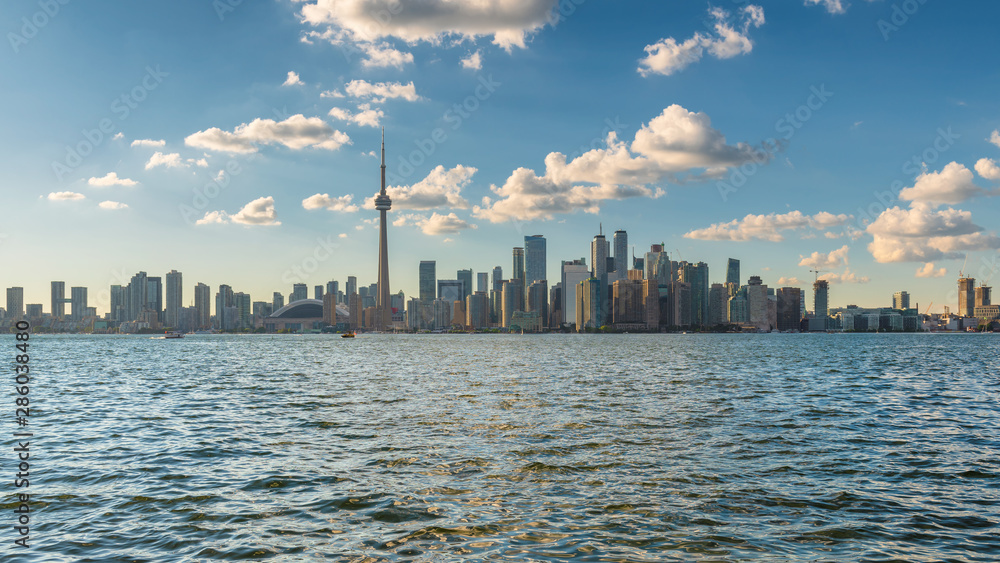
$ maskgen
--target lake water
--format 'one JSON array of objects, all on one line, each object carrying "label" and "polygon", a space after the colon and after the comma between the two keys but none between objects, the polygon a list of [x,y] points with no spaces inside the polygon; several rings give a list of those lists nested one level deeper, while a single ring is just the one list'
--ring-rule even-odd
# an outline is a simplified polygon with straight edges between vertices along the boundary
[{"label": "lake water", "polygon": [[[0,454],[4,483],[0,556],[5,561],[531,561],[998,561],[1000,555],[1000,337],[989,335],[362,335],[353,340],[326,335],[191,336],[175,341],[132,336],[32,336],[32,556],[14,548],[13,447]],[[6,416],[6,443],[17,428]]]}]

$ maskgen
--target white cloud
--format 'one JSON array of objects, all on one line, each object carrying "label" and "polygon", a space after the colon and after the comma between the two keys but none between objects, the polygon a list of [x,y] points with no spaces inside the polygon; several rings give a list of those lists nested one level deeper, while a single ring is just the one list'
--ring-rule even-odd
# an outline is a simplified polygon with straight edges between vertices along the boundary
[{"label": "white cloud", "polygon": [[867,276],[859,276],[848,268],[842,273],[828,273],[819,276],[819,279],[827,281],[834,284],[865,284],[870,282],[870,278]]},{"label": "white cloud", "polygon": [[[447,207],[455,209],[468,209],[469,203],[460,195],[463,188],[469,184],[477,169],[473,167],[458,165],[450,169],[445,169],[443,165],[439,165],[428,173],[425,178],[410,186],[387,186],[386,191],[392,200],[393,209],[429,210],[434,208]],[[365,208],[374,209],[374,196],[365,200]]]},{"label": "white cloud", "polygon": [[814,252],[808,257],[803,257],[800,255],[801,261],[797,264],[800,266],[805,266],[815,270],[823,270],[827,271],[844,267],[848,265],[848,257],[849,247],[845,245],[839,249],[826,253]]},{"label": "white cloud", "polygon": [[324,98],[344,98],[345,96],[344,94],[338,91],[334,90],[322,91],[319,97]]},{"label": "white cloud", "polygon": [[751,27],[759,27],[765,23],[763,8],[756,5],[747,5],[738,12],[739,23],[737,27],[732,26],[730,13],[721,8],[712,8],[709,12],[715,21],[712,33],[706,34],[697,31],[691,38],[680,42],[671,37],[659,41],[644,48],[646,56],[639,61],[638,71],[643,77],[652,74],[671,75],[700,60],[706,52],[717,59],[729,59],[752,51],[753,43],[747,35]]},{"label": "white cloud", "polygon": [[281,86],[291,86],[302,85],[304,84],[297,73],[292,71],[287,72],[287,79]]},{"label": "white cloud", "polygon": [[318,194],[318,193],[303,200],[302,203],[303,208],[307,210],[326,209],[331,211],[335,211],[351,213],[359,210],[358,206],[352,204],[353,196],[349,194],[337,197],[332,197],[327,194]]},{"label": "white cloud", "polygon": [[397,83],[370,83],[364,80],[354,80],[345,85],[345,90],[347,94],[353,97],[360,98],[370,97],[375,103],[381,103],[390,98],[394,99],[399,98],[409,101],[417,101],[421,99],[416,93],[414,84],[412,81],[407,84]]},{"label": "white cloud", "polygon": [[341,233],[337,236],[340,238],[348,238],[348,237],[347,233]]},{"label": "white cloud", "polygon": [[801,281],[796,277],[780,277],[778,281],[778,285],[785,286],[797,286],[806,285],[806,282]]},{"label": "white cloud", "polygon": [[133,141],[130,146],[133,147],[151,147],[155,148],[164,147],[166,143],[165,140],[139,139]]},{"label": "white cloud", "polygon": [[208,168],[208,161],[204,158],[199,159],[187,159],[187,163],[203,168]]},{"label": "white cloud", "polygon": [[400,51],[385,43],[366,43],[360,46],[366,56],[362,61],[362,65],[367,68],[377,68],[394,67],[398,69],[402,69],[404,65],[413,63],[414,59],[412,53],[404,52]]},{"label": "white cloud", "polygon": [[85,196],[83,194],[67,191],[60,192],[52,192],[48,194],[47,198],[50,200],[59,201],[72,200],[76,200],[85,199]]},{"label": "white cloud", "polygon": [[477,226],[469,223],[452,212],[446,215],[439,214],[435,212],[429,217],[419,214],[400,214],[393,222],[393,226],[402,226],[413,225],[419,227],[424,234],[431,235],[454,234],[469,229],[476,229]]},{"label": "white cloud", "polygon": [[972,172],[963,165],[952,161],[939,172],[925,172],[918,176],[913,187],[904,188],[899,194],[900,200],[933,204],[957,204],[979,195],[998,195],[1000,192],[991,193],[974,184]]},{"label": "white cloud", "polygon": [[110,210],[117,210],[124,209],[128,208],[128,205],[120,202],[110,201],[103,201],[98,204],[100,208]]},{"label": "white cloud", "polygon": [[984,228],[972,222],[971,212],[953,209],[935,210],[928,204],[916,204],[905,210],[895,206],[883,212],[865,229],[874,237],[868,248],[878,263],[907,262],[931,262],[937,260],[962,257],[962,251],[1000,249],[1000,239],[994,233],[984,233]]},{"label": "white cloud", "polygon": [[975,170],[982,178],[995,181],[1000,181],[1000,166],[998,166],[996,162],[988,158],[981,158],[975,165]]},{"label": "white cloud", "polygon": [[281,224],[276,218],[276,214],[273,197],[269,196],[259,198],[248,203],[236,214],[231,215],[223,211],[211,211],[195,223],[201,225],[217,223],[221,224],[230,223],[236,223],[251,226],[276,226]]},{"label": "white cloud", "polygon": [[110,172],[102,178],[93,177],[88,180],[89,186],[102,187],[114,186],[118,185],[130,187],[138,185],[138,182],[125,178],[119,178],[116,172]]},{"label": "white cloud", "polygon": [[149,170],[161,166],[168,168],[177,168],[186,167],[179,153],[172,153],[166,154],[156,151],[145,165],[145,170]]},{"label": "white cloud", "polygon": [[846,12],[846,8],[842,0],[805,0],[805,5],[822,5],[826,9],[828,13],[835,14],[842,14]]},{"label": "white cloud", "polygon": [[342,108],[332,108],[329,112],[329,116],[343,121],[352,122],[362,126],[379,127],[380,121],[384,116],[384,112],[378,108],[372,109],[369,104],[360,104],[358,107],[358,112],[353,114],[349,111]]},{"label": "white cloud", "polygon": [[726,223],[717,223],[709,227],[688,232],[683,237],[701,240],[722,240],[737,241],[766,240],[776,242],[785,240],[781,231],[809,228],[823,230],[842,225],[852,217],[844,214],[835,215],[824,211],[810,217],[797,210],[782,214],[755,215],[750,213],[742,219],[736,219]]},{"label": "white cloud", "polygon": [[478,50],[461,60],[461,65],[463,68],[472,70],[476,71],[481,70],[482,66],[482,61],[480,52]]},{"label": "white cloud", "polygon": [[638,131],[631,145],[618,140],[616,132],[608,133],[605,148],[591,150],[568,162],[566,155],[554,151],[545,158],[545,173],[539,177],[532,169],[517,168],[501,187],[491,186],[498,199],[487,197],[473,210],[474,216],[498,222],[514,219],[550,219],[554,214],[581,211],[596,213],[602,201],[639,197],[660,197],[665,193],[661,188],[650,184],[695,179],[755,160],[766,162],[771,156],[744,143],[729,145],[723,135],[712,127],[709,117],[703,113],[691,112],[678,105],[672,105]]},{"label": "white cloud", "polygon": [[329,25],[338,28],[339,34],[328,30],[323,36],[316,32],[308,34],[336,42],[347,40],[373,42],[382,38],[393,37],[412,43],[420,40],[438,44],[450,36],[473,40],[478,37],[493,36],[493,42],[508,50],[515,46],[524,47],[527,35],[542,28],[549,22],[558,0],[478,0],[474,2],[462,2],[451,0],[427,0],[411,3],[387,2],[383,0],[314,0],[306,2],[301,12],[303,22],[315,26]]},{"label": "white cloud", "polygon": [[988,140],[992,144],[1000,148],[1000,130],[994,130]]},{"label": "white cloud", "polygon": [[124,134],[122,132],[118,132],[111,138],[114,140],[120,140],[124,138]]},{"label": "white cloud", "polygon": [[269,119],[256,119],[248,124],[242,124],[236,127],[233,132],[212,128],[192,134],[185,139],[186,145],[208,150],[235,153],[252,153],[258,150],[256,144],[279,144],[293,150],[300,150],[307,147],[335,150],[344,144],[350,144],[350,139],[346,134],[332,128],[320,118],[316,117],[305,118],[301,113],[279,122]]},{"label": "white cloud", "polygon": [[916,271],[916,278],[937,278],[946,276],[947,270],[943,268],[936,269],[933,262],[928,262]]}]

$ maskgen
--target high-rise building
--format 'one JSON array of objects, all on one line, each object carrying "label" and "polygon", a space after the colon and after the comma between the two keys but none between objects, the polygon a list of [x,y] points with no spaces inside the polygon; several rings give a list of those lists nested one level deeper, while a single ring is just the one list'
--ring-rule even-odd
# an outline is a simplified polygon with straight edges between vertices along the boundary
[{"label": "high-rise building", "polygon": [[86,287],[71,287],[71,319],[75,321],[80,321],[85,317],[88,304],[88,292]]},{"label": "high-rise building", "polygon": [[289,303],[293,303],[297,301],[308,299],[308,288],[307,284],[303,283],[294,283],[293,286],[293,290],[291,294],[289,299]]},{"label": "high-rise building", "polygon": [[124,321],[131,321],[138,320],[139,315],[143,313],[146,306],[148,286],[146,272],[141,271],[132,276],[129,283],[126,287],[126,305]]},{"label": "high-rise building", "polygon": [[163,322],[163,284],[160,276],[146,278],[147,286],[145,310],[154,313],[159,322]]},{"label": "high-rise building", "polygon": [[991,286],[980,286],[975,288],[975,307],[983,307],[992,305],[991,298]]},{"label": "high-rise building", "polygon": [[526,278],[525,265],[525,256],[523,247],[514,247],[512,252],[513,262],[513,268],[512,279],[520,280],[523,286]]},{"label": "high-rise building", "polygon": [[893,294],[893,309],[905,310],[910,308],[910,297],[908,292],[904,291],[900,291]]},{"label": "high-rise building", "polygon": [[252,304],[250,294],[239,292],[233,294],[233,298],[234,306],[237,310],[237,324],[234,328],[239,330],[243,330],[252,328]]},{"label": "high-rise building", "polygon": [[382,132],[381,155],[381,186],[380,193],[375,198],[375,206],[380,214],[380,228],[378,273],[376,305],[376,316],[374,324],[374,329],[382,331],[387,330],[392,324],[389,279],[387,240],[387,231],[386,214],[391,208],[391,199],[386,193],[384,128]]},{"label": "high-rise building", "polygon": [[828,280],[816,280],[813,286],[814,292],[814,316],[818,319],[826,319],[829,313],[828,301],[829,285]]},{"label": "high-rise building", "polygon": [[25,307],[26,312],[26,316],[30,321],[36,322],[42,319],[43,313],[43,304],[26,304]]},{"label": "high-rise building", "polygon": [[502,290],[502,286],[504,281],[501,266],[496,266],[492,271],[492,289],[498,292]]},{"label": "high-rise building", "polygon": [[740,260],[732,258],[728,259],[727,267],[726,284],[733,284],[738,288],[740,285]]},{"label": "high-rise building", "polygon": [[542,279],[531,283],[527,290],[527,295],[525,311],[537,313],[540,319],[542,327],[548,326],[549,308],[548,298],[549,294],[546,280]]},{"label": "high-rise building", "polygon": [[272,312],[280,309],[285,306],[285,302],[284,295],[280,292],[273,292],[272,299]]},{"label": "high-rise building", "polygon": [[463,281],[463,294],[460,300],[464,303],[467,297],[472,294],[472,289],[473,271],[469,269],[457,271],[457,279]]},{"label": "high-rise building", "polygon": [[673,274],[672,265],[668,253],[664,251],[662,244],[653,244],[650,251],[646,253],[644,261],[645,272],[645,278],[655,280],[659,286],[669,286],[673,279]]},{"label": "high-rise building", "polygon": [[216,297],[216,328],[220,330],[231,330],[237,328],[230,324],[230,320],[227,316],[226,309],[231,308],[235,306],[234,299],[234,293],[232,289],[229,285],[222,284],[219,287]]},{"label": "high-rise building", "polygon": [[708,326],[714,326],[727,324],[728,320],[728,303],[729,297],[727,285],[716,283],[711,285],[709,292],[709,305]]},{"label": "high-rise building", "polygon": [[616,325],[646,323],[646,314],[642,281],[641,276],[640,279],[619,279],[612,284],[613,292],[611,312],[612,316],[612,323]]},{"label": "high-rise building", "polygon": [[974,315],[975,297],[975,278],[960,277],[958,281],[958,309],[957,314],[966,317],[971,317]]},{"label": "high-rise building", "polygon": [[777,290],[777,328],[781,331],[799,330],[802,317],[801,315],[802,289],[795,287],[782,287]]},{"label": "high-rise building", "polygon": [[117,322],[125,321],[125,313],[127,306],[126,292],[124,287],[120,285],[112,285],[110,288],[109,299],[110,297],[110,320]]},{"label": "high-rise building", "polygon": [[346,286],[346,294],[349,296],[353,294],[357,294],[358,292],[357,278],[354,276],[348,276]]},{"label": "high-rise building", "polygon": [[615,272],[618,272],[618,279],[626,279],[626,273],[629,269],[628,240],[628,236],[626,230],[616,230],[613,236]]},{"label": "high-rise building", "polygon": [[466,298],[466,308],[467,319],[465,324],[472,329],[480,329],[489,327],[489,315],[487,294],[482,291],[478,291]]},{"label": "high-rise building", "polygon": [[591,256],[592,276],[601,282],[601,291],[606,292],[607,284],[607,260],[609,252],[609,245],[603,234],[602,227],[600,233],[593,238],[591,246]]},{"label": "high-rise building", "polygon": [[172,269],[166,276],[166,292],[164,321],[168,327],[178,329],[180,325],[180,311],[183,306],[182,274]]},{"label": "high-rise building", "polygon": [[13,287],[6,290],[6,314],[7,318],[14,321],[21,320],[25,314],[24,307],[23,287]]},{"label": "high-rise building", "polygon": [[323,285],[314,285],[314,299],[322,301],[324,293],[324,289],[325,289]]},{"label": "high-rise building", "polygon": [[52,281],[51,284],[51,309],[50,309],[53,319],[62,319],[65,315],[65,307],[64,305],[66,301],[65,294],[65,281]]},{"label": "high-rise building", "polygon": [[581,282],[587,279],[591,276],[590,271],[586,264],[586,260],[582,257],[581,259],[561,262],[561,285],[563,289],[562,308],[562,323],[573,324],[577,322],[577,290]]},{"label": "high-rise building", "polygon": [[336,303],[339,291],[339,282],[332,280],[326,283],[326,294],[332,294],[334,297],[334,303]]},{"label": "high-rise building", "polygon": [[481,272],[476,274],[477,279],[476,290],[477,292],[481,292],[488,295],[489,289],[489,272]]},{"label": "high-rise building", "polygon": [[465,292],[464,287],[464,280],[438,280],[438,299],[451,303],[459,300],[464,301]]},{"label": "high-rise building", "polygon": [[524,247],[525,281],[526,286],[530,288],[532,283],[538,281],[547,280],[546,269],[546,239],[541,235],[524,236]]},{"label": "high-rise building", "polygon": [[595,277],[589,277],[579,283],[576,292],[577,296],[576,307],[576,326],[578,332],[584,332],[588,328],[598,328],[604,325],[604,290],[600,280]]},{"label": "high-rise building", "polygon": [[514,278],[504,282],[502,287],[501,326],[505,328],[509,328],[511,319],[514,313],[520,311],[524,311],[524,302],[525,292],[520,278]]},{"label": "high-rise building", "polygon": [[197,312],[196,324],[198,329],[207,329],[211,327],[211,316],[210,305],[211,299],[210,286],[200,282],[195,286],[194,293],[195,298],[194,305]]},{"label": "high-rise building", "polygon": [[421,300],[429,303],[435,299],[436,291],[436,262],[432,260],[428,261],[420,261],[419,266],[419,297]]}]

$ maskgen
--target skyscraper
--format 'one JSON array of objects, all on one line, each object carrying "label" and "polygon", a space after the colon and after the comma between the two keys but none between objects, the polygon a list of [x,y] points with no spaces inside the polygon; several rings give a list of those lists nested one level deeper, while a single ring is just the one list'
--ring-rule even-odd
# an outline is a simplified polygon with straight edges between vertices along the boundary
[{"label": "skyscraper", "polygon": [[293,286],[293,290],[289,300],[290,303],[292,303],[300,300],[304,300],[308,298],[308,286],[303,283],[294,283]]},{"label": "skyscraper", "polygon": [[182,274],[172,269],[166,276],[166,288],[165,313],[164,318],[167,326],[176,329],[180,326],[180,311],[183,306]]},{"label": "skyscraper", "polygon": [[86,287],[71,287],[71,319],[75,321],[81,321],[86,315],[86,310],[88,306],[88,293]]},{"label": "skyscraper", "polygon": [[738,259],[728,258],[727,268],[726,283],[729,284],[735,284],[736,288],[740,286],[740,262]]},{"label": "skyscraper", "polygon": [[908,292],[904,291],[894,292],[893,299],[893,308],[901,310],[910,309],[910,297]]},{"label": "skyscraper", "polygon": [[460,300],[464,303],[467,297],[472,294],[472,287],[473,271],[469,269],[457,271],[457,279],[463,281],[463,294]]},{"label": "skyscraper", "polygon": [[6,290],[6,314],[8,319],[19,320],[23,318],[24,314],[24,306],[23,287],[13,287]]},{"label": "skyscraper", "polygon": [[65,316],[65,309],[64,305],[66,301],[65,296],[65,281],[51,281],[51,314],[54,319],[60,319]]},{"label": "skyscraper", "polygon": [[349,296],[353,294],[357,294],[358,292],[357,278],[354,276],[348,276],[346,286],[346,294]]},{"label": "skyscraper", "polygon": [[222,330],[230,330],[236,327],[228,325],[226,315],[226,309],[234,307],[234,292],[229,285],[221,284],[216,295],[216,323],[215,328]]},{"label": "skyscraper", "polygon": [[322,285],[317,285],[315,286],[314,287],[314,299],[322,301],[324,293],[324,286]]},{"label": "skyscraper", "polygon": [[113,321],[120,322],[125,320],[126,302],[126,292],[124,287],[118,284],[110,286],[110,319]]},{"label": "skyscraper", "polygon": [[285,301],[283,294],[279,292],[273,292],[272,301],[272,312],[280,309],[284,307]]},{"label": "skyscraper", "polygon": [[795,287],[782,287],[777,290],[777,314],[778,330],[782,331],[799,330],[801,318],[802,289]]},{"label": "skyscraper", "polygon": [[464,284],[464,280],[457,279],[455,280],[438,280],[438,299],[451,303],[455,301],[464,301],[465,295]]},{"label": "skyscraper", "polygon": [[379,259],[378,274],[378,287],[376,299],[376,312],[374,328],[380,331],[387,330],[391,325],[391,310],[389,280],[386,213],[391,207],[391,198],[386,194],[384,128],[382,132],[381,155],[381,186],[379,195],[375,199],[375,206],[380,215]]},{"label": "skyscraper", "polygon": [[208,329],[211,325],[210,316],[210,303],[211,295],[209,286],[200,282],[195,287],[195,308],[197,311],[197,318],[196,322],[199,329]]},{"label": "skyscraper", "polygon": [[476,291],[488,294],[489,288],[489,273],[485,272],[481,272],[476,274],[477,280],[477,284]]},{"label": "skyscraper", "polygon": [[975,278],[960,277],[958,281],[958,298],[959,300],[957,313],[964,317],[974,317],[975,295]]},{"label": "skyscraper", "polygon": [[814,292],[814,316],[818,319],[825,319],[828,315],[828,298],[829,284],[827,280],[816,280],[813,286]]},{"label": "skyscraper", "polygon": [[561,266],[561,284],[563,293],[562,300],[563,310],[562,322],[569,324],[573,324],[577,322],[577,291],[580,283],[590,277],[590,271],[586,264],[586,260],[582,258],[578,260],[566,261],[562,261]]},{"label": "skyscraper", "polygon": [[524,236],[524,247],[525,281],[526,287],[530,287],[533,282],[546,280],[546,239],[541,235]]},{"label": "skyscraper", "polygon": [[627,272],[629,268],[628,243],[628,236],[626,230],[616,230],[613,236],[615,270],[618,274],[618,279],[627,279]]},{"label": "skyscraper", "polygon": [[148,285],[146,272],[140,271],[131,278],[126,290],[126,305],[124,321],[132,321],[137,320],[139,316],[143,311],[146,305]]},{"label": "skyscraper", "polygon": [[983,307],[992,305],[991,298],[991,286],[980,286],[975,288],[975,307]]},{"label": "skyscraper", "polygon": [[602,226],[598,234],[593,238],[591,248],[591,260],[592,274],[601,284],[601,290],[606,292],[607,284],[607,261],[609,249],[609,245],[604,236]]},{"label": "skyscraper", "polygon": [[435,299],[436,285],[436,262],[432,260],[428,261],[420,261],[419,266],[419,299],[429,303]]},{"label": "skyscraper", "polygon": [[525,269],[525,255],[523,247],[514,247],[512,252],[513,262],[513,266],[512,279],[516,279],[521,281],[523,288],[526,274]]}]

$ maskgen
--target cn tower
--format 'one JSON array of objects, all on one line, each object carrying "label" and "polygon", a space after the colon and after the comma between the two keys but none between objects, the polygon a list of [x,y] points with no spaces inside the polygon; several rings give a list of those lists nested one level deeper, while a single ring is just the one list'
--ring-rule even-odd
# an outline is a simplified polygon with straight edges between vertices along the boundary
[{"label": "cn tower", "polygon": [[386,213],[391,207],[391,199],[386,193],[384,127],[382,131],[381,154],[381,187],[379,195],[375,199],[375,207],[380,213],[379,263],[378,272],[375,320],[374,325],[377,331],[387,331],[391,326],[391,305],[389,283]]}]

